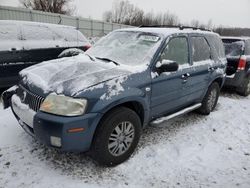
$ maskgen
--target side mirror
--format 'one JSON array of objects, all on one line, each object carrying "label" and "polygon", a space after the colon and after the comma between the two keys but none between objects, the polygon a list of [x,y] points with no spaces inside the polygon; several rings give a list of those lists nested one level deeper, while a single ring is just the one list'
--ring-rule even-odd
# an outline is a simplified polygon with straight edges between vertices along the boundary
[{"label": "side mirror", "polygon": [[156,64],[157,72],[159,72],[159,74],[160,74],[164,72],[174,72],[178,70],[179,66],[177,62],[169,60],[164,60],[161,62],[159,62]]}]

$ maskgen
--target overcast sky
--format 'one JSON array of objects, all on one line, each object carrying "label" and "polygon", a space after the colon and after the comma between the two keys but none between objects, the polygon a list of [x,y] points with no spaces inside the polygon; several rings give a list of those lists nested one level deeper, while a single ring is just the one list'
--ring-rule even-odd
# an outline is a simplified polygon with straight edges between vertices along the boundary
[{"label": "overcast sky", "polygon": [[[142,9],[148,12],[152,11],[156,13],[161,12],[169,11],[177,15],[180,19],[182,23],[188,23],[195,18],[204,23],[207,23],[211,19],[216,26],[221,25],[227,26],[242,27],[250,27],[250,0],[152,0],[130,0],[130,2],[136,5]],[[89,18],[90,17],[94,19],[102,19],[103,12],[111,9],[113,4],[114,0],[74,0],[76,8],[76,14],[80,16]],[[18,0],[0,0],[0,5],[19,6]]]}]

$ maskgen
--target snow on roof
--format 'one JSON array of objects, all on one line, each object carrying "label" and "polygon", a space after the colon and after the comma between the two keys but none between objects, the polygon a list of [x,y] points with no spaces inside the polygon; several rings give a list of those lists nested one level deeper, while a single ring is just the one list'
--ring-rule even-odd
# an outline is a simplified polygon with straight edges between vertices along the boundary
[{"label": "snow on roof", "polygon": [[236,40],[250,40],[250,37],[244,36],[239,37],[233,36],[223,36],[220,38],[224,39],[228,39],[231,40],[229,39]]},{"label": "snow on roof", "polygon": [[190,33],[207,34],[217,35],[219,34],[210,31],[206,31],[198,29],[196,30],[192,29],[188,29],[172,28],[164,28],[150,27],[147,27],[143,28],[130,28],[120,29],[116,31],[128,31],[141,32],[145,32],[154,33],[166,37],[172,34],[185,34]]},{"label": "snow on roof", "polygon": [[46,26],[51,28],[52,27],[59,27],[68,28],[72,28],[76,29],[74,28],[76,27],[63,25],[55,24],[48,23],[34,22],[27,21],[11,20],[0,20],[0,24],[7,24],[11,25],[9,24],[18,25],[24,25],[22,24],[30,25],[39,26],[37,25],[42,26]]}]

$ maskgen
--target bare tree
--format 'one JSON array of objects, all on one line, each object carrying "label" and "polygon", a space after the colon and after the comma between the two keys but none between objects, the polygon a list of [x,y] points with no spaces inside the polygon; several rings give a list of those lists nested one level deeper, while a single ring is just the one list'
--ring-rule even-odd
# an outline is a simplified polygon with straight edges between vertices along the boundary
[{"label": "bare tree", "polygon": [[73,1],[71,0],[19,0],[22,5],[26,8],[30,8],[30,9],[42,11],[54,13],[64,14],[68,15],[72,15],[74,11],[74,7],[72,7],[70,3]]},{"label": "bare tree", "polygon": [[114,1],[113,5],[112,10],[108,11],[103,14],[103,17],[105,21],[110,22],[124,24],[136,26],[143,25],[176,25],[180,22],[177,16],[168,12],[164,13],[159,13],[155,15],[154,13],[145,13],[143,10],[136,6],[132,4],[127,0],[117,0],[119,1]]},{"label": "bare tree", "polygon": [[223,36],[250,36],[250,28],[229,28],[223,27],[222,25],[218,27],[219,28],[214,29],[214,31]]}]

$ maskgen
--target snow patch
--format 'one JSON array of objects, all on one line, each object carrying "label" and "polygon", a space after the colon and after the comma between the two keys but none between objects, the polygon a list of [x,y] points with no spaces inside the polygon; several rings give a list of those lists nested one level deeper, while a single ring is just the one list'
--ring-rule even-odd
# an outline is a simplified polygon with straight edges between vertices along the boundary
[{"label": "snow patch", "polygon": [[[46,93],[51,92],[56,92],[61,95],[64,89],[63,83],[69,80],[80,78],[80,76],[92,74],[99,71],[116,67],[113,63],[106,63],[99,61],[91,61],[90,57],[84,54],[80,54],[77,56],[71,57],[58,59],[44,62],[28,68],[21,71],[20,74],[23,78],[23,82],[26,84],[36,85],[35,86],[41,89]],[[79,80],[71,84],[70,87],[73,93],[79,91],[83,87],[88,87],[92,85],[95,81],[92,75],[83,80]]]},{"label": "snow patch", "polygon": [[123,91],[124,91],[124,89],[122,85],[122,83],[126,81],[127,79],[127,77],[122,77],[112,80],[109,81],[104,84],[108,87],[108,89],[107,93],[103,94],[100,98],[102,100],[110,100],[113,96],[117,96],[118,95]]},{"label": "snow patch", "polygon": [[0,124],[2,129],[0,132],[0,187],[9,188],[17,187],[24,188],[40,187],[83,188],[94,188],[101,187],[105,188],[114,187],[122,188],[135,187],[139,188],[150,187],[179,187],[183,188],[190,187],[194,188],[199,187],[239,187],[245,188],[249,187],[250,182],[249,178],[250,160],[250,142],[249,138],[250,132],[250,124],[249,115],[250,97],[241,97],[235,94],[224,94],[219,98],[219,103],[215,111],[206,117],[191,113],[160,124],[149,126],[144,130],[138,147],[136,151],[129,160],[118,166],[113,168],[105,168],[97,166],[84,154],[63,153],[51,148],[46,147],[40,144],[21,129],[14,117],[10,109],[4,110],[0,110]]}]

